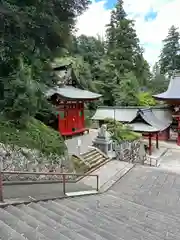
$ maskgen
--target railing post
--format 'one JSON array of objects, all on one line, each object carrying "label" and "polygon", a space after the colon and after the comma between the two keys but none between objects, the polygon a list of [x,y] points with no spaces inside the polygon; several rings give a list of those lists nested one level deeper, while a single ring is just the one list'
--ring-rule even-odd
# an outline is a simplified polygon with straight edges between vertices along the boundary
[{"label": "railing post", "polygon": [[97,175],[97,189],[95,190],[99,191],[99,175]]},{"label": "railing post", "polygon": [[1,167],[0,169],[0,202],[3,202],[4,201],[3,196],[3,185],[2,176]]},{"label": "railing post", "polygon": [[63,174],[63,193],[65,196],[66,192],[66,176],[67,175]]}]

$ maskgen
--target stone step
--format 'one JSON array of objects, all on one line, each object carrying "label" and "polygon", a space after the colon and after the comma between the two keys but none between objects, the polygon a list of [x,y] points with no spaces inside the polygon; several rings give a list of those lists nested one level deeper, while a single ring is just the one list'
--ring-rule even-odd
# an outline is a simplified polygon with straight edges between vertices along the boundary
[{"label": "stone step", "polygon": [[46,234],[47,231],[50,230],[47,225],[44,224],[40,221],[24,212],[23,210],[11,205],[9,205],[6,209],[7,212],[13,215],[18,219],[22,221],[27,223],[30,227],[37,230],[38,231],[38,235],[41,235],[41,238],[39,239],[44,239],[48,240],[49,239]]},{"label": "stone step", "polygon": [[54,240],[58,239],[62,237],[62,239],[63,239],[62,235],[53,228],[50,227],[45,219],[46,217],[44,216],[42,217],[38,215],[38,219],[36,213],[36,217],[34,217],[23,211],[23,208],[25,208],[28,206],[22,205],[18,207],[8,206],[7,211],[10,212],[18,218],[25,222],[30,226],[35,229],[40,233],[46,237],[46,239],[50,239]]},{"label": "stone step", "polygon": [[91,149],[93,150],[89,150],[89,151],[82,154],[80,156],[85,159],[86,158],[96,153],[98,151],[95,149]]},{"label": "stone step", "polygon": [[107,160],[106,158],[99,154],[99,155],[90,160],[89,159],[85,160],[89,162],[87,163],[90,163],[91,166],[96,165],[97,162],[103,162]]},{"label": "stone step", "polygon": [[[180,215],[179,198],[175,202],[175,198],[179,197],[180,180],[179,175],[168,175],[161,172],[153,172],[152,168],[141,168],[137,171],[134,167],[133,170],[118,182],[109,190],[105,193],[86,196],[67,198],[51,201],[39,201],[38,203],[22,204],[15,206],[10,205],[0,209],[0,239],[3,240],[87,240],[156,240],[180,240]],[[161,192],[159,194],[159,188],[161,188]],[[139,179],[140,173],[142,174]],[[149,179],[147,176],[149,173]]]},{"label": "stone step", "polygon": [[20,234],[29,240],[38,240],[40,239],[45,240],[45,237],[37,232],[37,230],[36,230],[29,226],[29,225],[12,214],[1,208],[0,209],[0,220],[2,221],[18,233]]},{"label": "stone step", "polygon": [[[129,224],[129,225],[142,230],[143,230],[145,227],[147,232],[156,236],[157,237],[164,237],[166,236],[167,228],[167,222],[165,223],[160,221],[161,217],[157,219],[147,218],[148,214],[149,213],[147,209],[142,213],[136,214],[139,212],[137,208],[133,208],[129,206],[129,202],[127,203],[124,202],[124,207],[118,200],[120,199],[117,199],[117,204],[113,203],[115,201],[109,202],[108,201],[109,205],[101,199],[99,202],[95,202],[90,200],[90,205],[89,203],[88,208],[86,208],[80,211],[82,212],[86,211],[86,214],[88,214],[88,219],[90,219],[90,214],[92,218],[94,218],[95,214],[100,213],[99,214],[103,220],[107,218],[107,217],[111,217],[113,222],[113,218],[115,218],[119,220],[124,219],[126,220],[125,224]],[[171,220],[171,227],[172,228],[168,229],[169,235],[170,235],[174,238],[172,239],[178,239],[175,234],[180,234],[176,221],[172,222]],[[84,206],[87,202],[78,201],[78,203],[74,201],[73,200],[73,204],[69,201],[65,203],[69,207],[74,210],[78,209],[79,212],[80,210],[80,206]],[[104,214],[108,208],[108,216]],[[90,208],[90,211],[86,210]],[[106,200],[108,200],[107,198],[106,196]],[[126,207],[128,206],[129,208]]]},{"label": "stone step", "polygon": [[[179,227],[180,222],[180,218],[167,214],[163,212],[156,212],[156,210],[149,208],[145,206],[140,205],[133,202],[128,201],[116,196],[110,194],[111,191],[110,190],[108,194],[106,194],[106,200],[102,199],[100,201],[102,205],[106,204],[108,200],[110,201],[111,199],[111,204],[115,205],[114,207],[118,209],[125,212],[123,213],[128,215],[128,211],[130,213],[130,217],[134,216],[135,219],[138,212],[138,219],[142,222],[144,222],[144,218],[147,222],[149,219],[150,223],[149,222],[150,226],[152,223],[155,224],[155,228],[160,222],[162,230],[166,230],[168,229],[167,225],[170,225],[170,228],[173,228],[173,232],[172,230],[169,230],[173,235],[176,231],[179,235],[180,233]],[[115,202],[114,200],[115,198]],[[148,215],[148,219],[147,217]]]},{"label": "stone step", "polygon": [[2,221],[0,219],[0,239],[3,240],[26,240],[25,236],[24,238],[20,233],[18,233],[9,226]]},{"label": "stone step", "polygon": [[90,163],[92,169],[93,168],[94,168],[99,165],[103,163],[105,161],[101,158],[99,158],[96,162],[96,160],[92,163]]},{"label": "stone step", "polygon": [[[36,211],[38,211],[40,215],[41,214],[45,216],[46,216],[47,220],[45,221],[48,221],[49,225],[58,231],[65,236],[71,239],[76,240],[84,240],[88,239],[79,234],[74,231],[68,231],[71,230],[67,227],[63,225],[63,219],[60,220],[57,215],[56,213],[49,211],[46,207],[44,208],[43,202],[39,202],[38,204],[34,203],[31,203],[29,206]],[[47,204],[46,202],[45,205]]]},{"label": "stone step", "polygon": [[89,152],[91,153],[84,156],[84,159],[90,159],[96,156],[101,155],[98,151],[92,151],[94,152]]},{"label": "stone step", "polygon": [[[122,207],[123,206],[124,207],[126,211],[130,211],[132,215],[134,211],[136,214],[137,212],[141,215],[145,214],[144,215],[144,218],[147,214],[151,219],[156,220],[158,219],[158,222],[162,222],[166,224],[169,223],[178,228],[178,226],[180,223],[180,218],[175,215],[171,215],[164,212],[159,211],[155,211],[155,210],[146,206],[143,206],[127,200],[123,199],[116,195],[116,192],[113,196],[112,193],[113,191],[110,190],[106,195],[105,199],[101,198],[101,195],[96,196],[96,202],[100,203],[98,204],[106,205],[110,200],[111,202],[111,204],[118,204],[118,208]],[[88,199],[89,202],[88,203],[86,198],[80,198],[78,202],[81,204],[81,203],[86,206],[91,206],[92,202],[94,202],[95,201],[95,197],[94,199],[91,195]],[[63,204],[68,204],[68,201],[65,203]],[[72,198],[71,201],[74,201]],[[133,205],[133,209],[132,207]]]},{"label": "stone step", "polygon": [[[84,219],[77,218],[73,215],[64,210],[62,204],[62,209],[60,205],[55,202],[51,202],[45,203],[44,202],[40,204],[44,207],[44,208],[54,212],[55,213],[59,215],[59,219],[63,219],[65,220],[63,221],[68,221],[70,225],[71,222],[70,228],[75,230],[76,232],[78,228],[79,229],[79,233],[86,237],[86,236],[91,239],[111,239],[113,240],[118,239],[117,237],[110,233],[89,223],[87,218],[87,221],[82,220]],[[63,222],[63,223],[64,224],[66,222]]]},{"label": "stone step", "polygon": [[88,221],[91,221],[93,225],[94,224],[98,226],[99,226],[99,224],[105,229],[110,232],[112,232],[123,239],[140,239],[141,235],[143,239],[153,240],[158,240],[162,239],[158,237],[150,234],[143,229],[136,225],[137,226],[132,226],[131,224],[127,224],[125,220],[123,219],[116,219],[113,217],[108,215],[108,213],[106,214],[103,212],[99,212],[96,208],[96,212],[90,208],[88,208],[79,207],[84,205],[77,204],[75,208],[75,205],[73,201],[73,206],[68,206],[74,208],[74,210],[88,217]]},{"label": "stone step", "polygon": [[88,157],[83,158],[86,159],[84,160],[90,163],[95,159],[100,158],[98,157],[105,158],[103,155],[98,152],[96,152],[96,153]]},{"label": "stone step", "polygon": [[[37,226],[38,231],[42,233],[44,235],[49,239],[56,240],[60,239],[65,240],[69,240],[69,238],[65,236],[54,226],[55,222],[49,218],[44,214],[30,207],[31,203],[30,205],[21,205],[17,207],[28,215],[28,217],[30,216],[32,221],[32,217],[40,222],[40,224],[41,225]],[[27,220],[28,222],[28,219]]]}]

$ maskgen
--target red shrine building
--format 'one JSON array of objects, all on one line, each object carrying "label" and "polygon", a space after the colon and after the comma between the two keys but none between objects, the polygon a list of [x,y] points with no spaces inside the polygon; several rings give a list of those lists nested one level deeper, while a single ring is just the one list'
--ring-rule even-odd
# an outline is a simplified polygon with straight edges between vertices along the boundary
[{"label": "red shrine building", "polygon": [[180,73],[177,73],[171,78],[167,91],[164,92],[153,96],[156,100],[162,101],[168,105],[169,106],[169,110],[171,113],[173,119],[172,130],[174,130],[177,134],[177,145],[179,145],[180,147]]},{"label": "red shrine building", "polygon": [[58,117],[58,129],[61,135],[65,137],[68,136],[72,136],[78,134],[83,133],[88,130],[85,125],[85,113],[84,108],[86,103],[99,99],[102,95],[83,89],[76,76],[73,70],[71,63],[64,65],[53,66],[55,77],[58,78],[58,84],[55,88],[49,89],[46,93],[47,98],[56,106]]}]

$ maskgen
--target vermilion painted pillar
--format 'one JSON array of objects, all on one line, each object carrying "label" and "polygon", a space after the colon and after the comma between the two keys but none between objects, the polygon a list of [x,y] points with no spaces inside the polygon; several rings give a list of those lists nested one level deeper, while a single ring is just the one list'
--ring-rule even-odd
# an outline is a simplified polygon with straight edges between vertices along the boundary
[{"label": "vermilion painted pillar", "polygon": [[159,142],[158,133],[156,133],[156,149],[160,148],[159,147]]},{"label": "vermilion painted pillar", "polygon": [[180,118],[179,117],[177,118],[178,124],[178,130],[177,128],[178,132],[177,141],[177,145],[180,146]]},{"label": "vermilion painted pillar", "polygon": [[152,137],[150,132],[149,137],[149,155],[153,154],[152,153],[152,141],[151,137]]},{"label": "vermilion painted pillar", "polygon": [[82,127],[85,128],[85,122],[84,109],[84,102],[82,102],[82,109],[81,107],[82,111]]}]

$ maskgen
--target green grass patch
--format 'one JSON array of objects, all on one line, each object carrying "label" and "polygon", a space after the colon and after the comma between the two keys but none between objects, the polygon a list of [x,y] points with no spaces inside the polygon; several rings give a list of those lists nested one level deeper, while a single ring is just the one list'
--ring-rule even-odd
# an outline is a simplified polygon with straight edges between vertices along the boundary
[{"label": "green grass patch", "polygon": [[10,145],[14,145],[31,149],[36,149],[47,155],[54,154],[61,155],[63,154],[65,149],[65,145],[63,140],[59,133],[53,129],[45,125],[41,122],[33,118],[27,123],[26,127],[18,129],[15,125],[8,121],[4,119],[0,119],[0,142],[6,144]]}]

